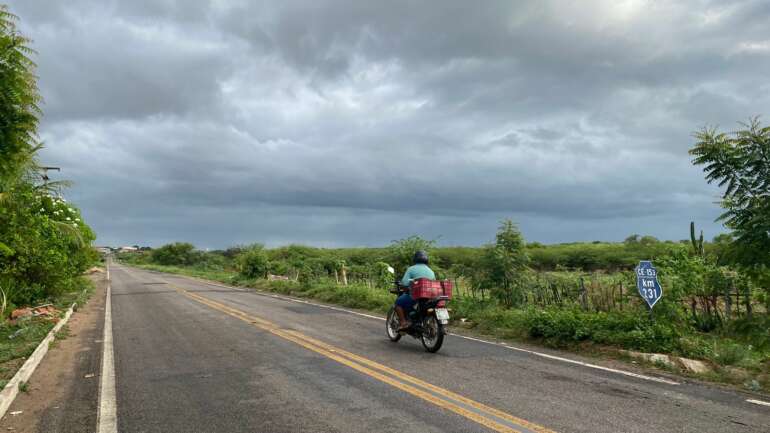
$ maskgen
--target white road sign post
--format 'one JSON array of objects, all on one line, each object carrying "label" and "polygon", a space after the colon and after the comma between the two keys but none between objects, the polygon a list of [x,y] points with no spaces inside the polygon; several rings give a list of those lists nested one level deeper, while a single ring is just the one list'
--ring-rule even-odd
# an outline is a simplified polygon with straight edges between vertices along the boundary
[{"label": "white road sign post", "polygon": [[640,261],[638,267],[636,268],[637,282],[637,287],[640,295],[645,301],[649,307],[651,318],[652,316],[652,310],[655,304],[661,299],[663,292],[657,277],[657,271],[650,261]]}]

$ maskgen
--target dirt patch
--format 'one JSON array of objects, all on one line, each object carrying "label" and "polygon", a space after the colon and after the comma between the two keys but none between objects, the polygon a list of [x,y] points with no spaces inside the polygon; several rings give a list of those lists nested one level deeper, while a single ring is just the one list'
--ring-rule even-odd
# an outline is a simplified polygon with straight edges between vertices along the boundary
[{"label": "dirt patch", "polygon": [[67,324],[67,332],[59,332],[46,356],[27,383],[25,392],[20,392],[6,414],[0,422],[0,431],[6,431],[27,433],[38,432],[86,432],[95,430],[100,363],[102,347],[101,343],[106,285],[106,279],[104,273],[93,273],[90,277],[96,285],[96,289],[90,300],[84,305],[80,305]]}]

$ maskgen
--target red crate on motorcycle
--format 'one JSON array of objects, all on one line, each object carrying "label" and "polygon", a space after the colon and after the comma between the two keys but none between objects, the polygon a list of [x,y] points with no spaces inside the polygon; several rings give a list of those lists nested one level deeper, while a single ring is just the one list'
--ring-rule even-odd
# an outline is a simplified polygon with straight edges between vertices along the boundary
[{"label": "red crate on motorcycle", "polygon": [[433,299],[442,296],[452,297],[452,282],[447,280],[442,281],[432,280],[425,278],[421,278],[413,281],[411,285],[410,292],[413,299]]}]

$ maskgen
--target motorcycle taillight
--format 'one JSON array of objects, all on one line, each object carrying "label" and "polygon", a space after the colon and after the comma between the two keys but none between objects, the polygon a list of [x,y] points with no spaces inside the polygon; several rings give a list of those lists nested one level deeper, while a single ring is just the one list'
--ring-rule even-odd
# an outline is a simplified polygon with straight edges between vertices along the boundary
[{"label": "motorcycle taillight", "polygon": [[446,305],[446,301],[444,300],[439,300],[436,305],[437,308],[444,308]]}]

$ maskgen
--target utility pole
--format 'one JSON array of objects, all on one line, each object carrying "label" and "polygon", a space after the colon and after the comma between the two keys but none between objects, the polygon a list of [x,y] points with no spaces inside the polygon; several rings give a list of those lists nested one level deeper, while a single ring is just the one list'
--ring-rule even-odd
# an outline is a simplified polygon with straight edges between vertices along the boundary
[{"label": "utility pole", "polygon": [[48,175],[48,171],[51,170],[59,171],[60,173],[60,167],[43,166],[39,168],[43,171],[41,177],[45,185],[46,184],[48,183],[50,179]]}]

